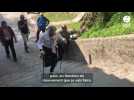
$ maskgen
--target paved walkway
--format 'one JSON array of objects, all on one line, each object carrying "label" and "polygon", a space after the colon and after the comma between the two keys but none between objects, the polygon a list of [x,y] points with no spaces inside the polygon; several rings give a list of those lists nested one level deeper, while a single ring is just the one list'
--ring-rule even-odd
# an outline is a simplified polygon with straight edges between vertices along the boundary
[{"label": "paved walkway", "polygon": [[[46,83],[42,83],[41,80],[42,62],[42,61],[39,57],[39,51],[36,47],[35,43],[34,43],[31,39],[29,43],[30,49],[30,53],[28,54],[25,53],[23,49],[23,43],[21,39],[20,33],[17,31],[16,24],[14,24],[16,20],[15,20],[18,16],[21,13],[8,13],[10,14],[4,13],[0,13],[0,20],[7,19],[8,23],[12,26],[16,33],[19,41],[15,46],[17,52],[17,56],[19,60],[18,63],[15,63],[11,60],[13,59],[9,60],[6,59],[4,50],[2,46],[0,44],[0,87],[4,87],[6,86],[11,87],[9,86],[17,87],[21,86],[22,87],[37,87],[35,86],[42,87],[47,87],[51,86],[52,87],[56,86],[60,87],[75,86],[75,87],[82,86],[97,86],[121,86],[134,86],[134,83],[130,82],[129,80],[123,79],[118,79],[120,78],[113,76],[115,75],[109,75],[104,72],[101,68],[101,67],[96,68],[98,67],[90,66],[86,65],[79,62],[69,61],[70,60],[63,61],[62,66],[62,73],[92,73],[93,75],[93,84],[55,84],[49,83],[51,84]],[[59,64],[58,62],[55,72],[58,73],[59,73],[60,69]],[[50,68],[46,68],[45,73],[48,73],[49,69]]]}]

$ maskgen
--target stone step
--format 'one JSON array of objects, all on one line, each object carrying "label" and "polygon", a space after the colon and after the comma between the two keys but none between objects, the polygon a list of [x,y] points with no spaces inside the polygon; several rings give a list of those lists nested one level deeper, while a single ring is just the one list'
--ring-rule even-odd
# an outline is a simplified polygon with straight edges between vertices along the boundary
[{"label": "stone step", "polygon": [[[0,78],[0,86],[24,86],[24,87],[27,86],[44,86],[42,87],[46,86],[45,87],[49,86],[61,86],[61,83],[60,85],[59,84],[55,84],[51,83],[50,84],[46,83],[41,83],[41,74],[42,68],[41,64],[37,66],[35,66],[31,69],[27,70],[29,71],[23,72],[19,72],[19,73],[17,72],[11,75],[7,75]],[[74,73],[83,71],[81,69],[80,67],[82,66],[82,69],[84,69],[84,65],[83,67],[80,63],[73,62],[71,61],[69,62],[63,61],[62,64],[62,72],[65,73],[72,73],[70,72]],[[59,62],[55,70],[56,73],[60,73],[59,72],[60,67],[58,65],[61,63]],[[44,72],[47,73],[48,73],[49,69],[50,68],[45,68],[48,69]],[[66,84],[62,84],[62,86],[64,85]],[[79,71],[80,69],[81,71]],[[76,70],[78,71],[75,71]]]}]

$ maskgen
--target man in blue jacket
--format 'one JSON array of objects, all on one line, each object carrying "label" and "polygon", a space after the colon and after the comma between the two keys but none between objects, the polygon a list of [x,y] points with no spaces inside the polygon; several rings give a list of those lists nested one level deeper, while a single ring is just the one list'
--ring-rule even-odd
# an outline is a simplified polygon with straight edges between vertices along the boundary
[{"label": "man in blue jacket", "polygon": [[38,30],[37,31],[37,37],[36,41],[37,43],[39,39],[39,35],[41,31],[44,32],[45,32],[47,25],[48,27],[49,21],[42,13],[38,18],[37,21]]}]

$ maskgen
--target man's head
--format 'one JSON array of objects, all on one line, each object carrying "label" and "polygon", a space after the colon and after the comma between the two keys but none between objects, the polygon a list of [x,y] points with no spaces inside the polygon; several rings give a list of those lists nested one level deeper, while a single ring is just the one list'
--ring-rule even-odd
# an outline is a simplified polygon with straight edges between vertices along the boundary
[{"label": "man's head", "polygon": [[7,22],[6,21],[2,21],[1,24],[2,27],[7,27]]},{"label": "man's head", "polygon": [[40,13],[40,16],[44,16],[44,14],[42,13]]},{"label": "man's head", "polygon": [[62,25],[61,28],[63,31],[67,31],[67,26],[66,25]]},{"label": "man's head", "polygon": [[24,15],[20,15],[20,19],[23,20],[25,19]]},{"label": "man's head", "polygon": [[52,37],[56,34],[56,27],[54,26],[49,26],[47,30],[48,30],[49,36]]}]

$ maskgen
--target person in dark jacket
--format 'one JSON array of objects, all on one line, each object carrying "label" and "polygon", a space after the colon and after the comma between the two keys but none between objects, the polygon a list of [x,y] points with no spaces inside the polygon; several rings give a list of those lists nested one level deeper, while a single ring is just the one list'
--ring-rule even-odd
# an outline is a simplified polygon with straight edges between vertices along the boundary
[{"label": "person in dark jacket", "polygon": [[67,43],[68,45],[70,41],[70,33],[72,32],[68,31],[68,29],[66,25],[62,25],[60,31],[59,29],[57,33],[59,33],[62,37],[66,39]]},{"label": "person in dark jacket", "polygon": [[45,32],[46,28],[49,24],[49,20],[42,14],[38,17],[37,22],[38,29],[37,32],[36,41],[37,43],[39,39],[39,35],[41,31],[44,32]]},{"label": "person in dark jacket", "polygon": [[[65,42],[59,41],[58,46],[59,44],[59,52],[60,58],[58,59],[62,59],[63,54],[66,52],[67,54],[70,42],[70,35],[71,33],[72,32],[68,31],[68,29],[66,25],[62,25],[60,30],[57,31],[57,32],[60,36],[60,37],[64,38],[62,40],[64,39]],[[61,40],[61,39],[60,38],[60,40]]]},{"label": "person in dark jacket", "polygon": [[24,48],[26,53],[29,53],[28,47],[27,43],[30,32],[28,26],[27,19],[25,19],[24,15],[20,15],[20,20],[18,22],[18,29],[20,30],[24,43]]},{"label": "person in dark jacket", "polygon": [[0,32],[0,40],[5,49],[6,55],[8,59],[10,58],[10,54],[9,47],[11,51],[13,56],[14,61],[17,62],[16,51],[15,53],[14,43],[14,39],[16,43],[17,41],[17,40],[14,32],[10,26],[8,26],[6,21],[2,21],[1,23]]}]

